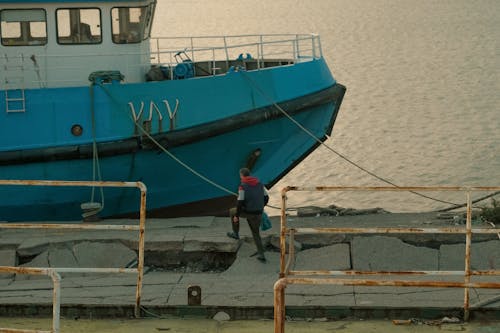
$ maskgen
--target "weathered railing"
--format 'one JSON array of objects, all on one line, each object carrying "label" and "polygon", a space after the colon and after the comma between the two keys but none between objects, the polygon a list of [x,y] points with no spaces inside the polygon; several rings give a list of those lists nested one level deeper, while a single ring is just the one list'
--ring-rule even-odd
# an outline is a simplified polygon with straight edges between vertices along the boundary
[{"label": "weathered railing", "polygon": [[[476,270],[472,271],[470,266],[472,234],[500,234],[500,228],[472,228],[472,206],[471,193],[479,191],[499,191],[500,187],[287,187],[282,190],[280,241],[280,277],[274,286],[274,315],[275,333],[284,333],[285,317],[285,289],[288,284],[324,285],[325,284],[351,286],[386,286],[409,287],[445,287],[464,288],[464,320],[469,320],[469,288],[485,288],[500,289],[500,282],[471,282],[471,276],[500,276],[500,270],[490,270],[484,271]],[[286,209],[287,195],[289,191],[438,191],[457,191],[466,193],[467,206],[466,227],[440,228],[311,228],[287,228],[287,218]],[[290,270],[290,266],[294,256],[294,237],[295,233],[310,233],[391,234],[465,234],[466,238],[465,254],[464,258],[465,266],[464,271],[406,271],[402,272],[374,271],[356,271],[352,270],[340,271],[321,270],[313,271],[304,271]],[[438,281],[381,280],[367,279],[324,278],[324,276],[364,276],[362,275],[377,276],[408,275],[420,276],[425,275],[438,275],[463,276],[464,282]],[[286,258],[286,239],[289,235],[289,252],[288,262]],[[314,276],[306,278],[302,276]]]},{"label": "weathered railing", "polygon": [[125,76],[125,82],[144,82],[151,65],[160,65],[170,68],[185,60],[202,64],[195,66],[196,76],[225,74],[237,59],[247,62],[250,69],[259,69],[276,65],[308,61],[322,57],[320,37],[315,34],[267,34],[265,35],[206,36],[188,37],[156,37],[144,42],[149,44],[149,50],[138,48],[131,50],[124,50],[119,44],[105,53],[90,46],[81,53],[50,53],[45,52],[24,54],[19,52],[0,55],[0,65],[4,70],[0,71],[0,90],[32,89],[74,86],[85,86],[89,84],[88,78],[91,73],[98,70],[118,70]]},{"label": "weathered railing", "polygon": [[318,58],[322,56],[320,37],[315,34],[267,34],[264,35],[207,36],[189,37],[167,37],[153,38],[151,42],[152,56],[153,62],[161,64],[175,65],[178,61],[175,56],[180,52],[184,52],[193,62],[208,61],[225,61],[227,62],[235,60],[240,57],[246,60],[252,59],[257,62],[258,69],[262,67],[264,60],[275,59],[287,59],[296,62]]},{"label": "weathered railing", "polygon": [[[48,332],[59,333],[60,301],[60,277],[58,273],[128,273],[137,274],[136,299],[134,313],[136,318],[140,317],[140,305],[141,299],[144,264],[145,227],[146,219],[146,197],[147,187],[141,182],[120,182],[98,181],[54,181],[32,180],[0,180],[0,185],[19,186],[41,186],[104,187],[126,187],[130,188],[135,187],[139,189],[141,193],[140,200],[140,217],[139,226],[124,225],[84,224],[49,224],[27,223],[0,223],[0,229],[69,229],[92,230],[114,230],[139,231],[138,252],[138,261],[137,268],[45,268],[23,267],[0,266],[0,273],[32,274],[37,275],[47,275],[51,277],[53,281],[53,317],[52,330]],[[18,330],[14,329],[0,328],[0,332],[34,332],[39,333],[48,331],[30,330]]]}]

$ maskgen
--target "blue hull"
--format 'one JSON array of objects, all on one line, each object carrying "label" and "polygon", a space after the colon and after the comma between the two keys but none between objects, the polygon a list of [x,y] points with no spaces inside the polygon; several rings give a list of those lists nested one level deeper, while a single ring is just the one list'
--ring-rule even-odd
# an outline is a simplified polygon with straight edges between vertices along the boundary
[{"label": "blue hull", "polygon": [[[231,194],[204,181],[158,148],[143,132],[143,127],[174,156],[210,180],[231,191],[236,191],[239,182],[238,169],[247,164],[253,152],[260,151],[260,155],[252,164],[252,172],[270,187],[275,183],[315,148],[319,144],[284,115],[273,103],[277,103],[297,121],[322,140],[331,132],[345,89],[334,81],[323,60],[255,72],[229,73],[224,76],[196,79],[136,84],[108,84],[93,87],[90,94],[90,87],[26,90],[27,113],[12,115],[0,110],[1,135],[11,144],[3,146],[0,152],[0,179],[93,180],[92,144],[95,139],[98,149],[102,179],[108,181],[143,181],[148,188],[147,206],[150,216],[165,216],[211,214],[221,213],[232,199]],[[81,204],[90,201],[91,192],[90,188],[6,187],[0,188],[0,220],[12,221],[29,220],[81,220]],[[139,210],[139,192],[134,189],[117,189],[105,188],[102,217],[131,215]],[[75,124],[83,129],[82,135],[76,136],[70,132]],[[181,212],[178,208],[198,204],[197,208]],[[23,123],[22,132],[13,124]],[[95,201],[101,201],[98,189]]]}]

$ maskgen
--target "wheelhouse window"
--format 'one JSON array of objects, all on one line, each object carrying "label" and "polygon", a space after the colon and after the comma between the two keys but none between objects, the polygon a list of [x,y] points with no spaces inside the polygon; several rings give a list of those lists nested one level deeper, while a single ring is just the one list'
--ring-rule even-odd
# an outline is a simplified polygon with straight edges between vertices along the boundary
[{"label": "wheelhouse window", "polygon": [[100,10],[92,8],[88,9],[73,8],[69,9],[59,9],[56,11],[57,21],[57,40],[59,44],[97,44],[102,42],[101,17]]},{"label": "wheelhouse window", "polygon": [[114,43],[122,44],[131,43],[138,43],[150,37],[151,26],[153,11],[153,3],[149,6],[139,7],[116,7],[111,10],[112,22],[112,38]]},{"label": "wheelhouse window", "polygon": [[5,9],[0,11],[0,19],[1,23],[0,27],[1,35],[1,43],[5,46],[20,46],[43,45],[47,44],[46,13],[43,9],[33,9],[25,10],[21,9],[9,10]]}]

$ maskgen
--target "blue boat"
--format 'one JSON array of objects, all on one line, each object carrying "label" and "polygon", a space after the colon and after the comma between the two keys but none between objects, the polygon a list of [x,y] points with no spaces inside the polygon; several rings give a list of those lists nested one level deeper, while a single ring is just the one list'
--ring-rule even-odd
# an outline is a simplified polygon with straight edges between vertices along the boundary
[{"label": "blue boat", "polygon": [[[224,214],[235,201],[234,192],[239,184],[238,169],[246,166],[270,188],[321,144],[331,133],[345,90],[333,77],[322,55],[320,39],[318,35],[263,35],[176,37],[152,38],[151,32],[156,0],[118,1],[0,1],[0,65],[0,179],[143,181],[148,187],[147,211],[149,217],[162,217]],[[101,217],[135,216],[139,208],[139,194],[135,189],[112,188],[67,188],[2,186],[0,190],[0,221],[34,220],[81,220],[83,209],[90,207]]]}]

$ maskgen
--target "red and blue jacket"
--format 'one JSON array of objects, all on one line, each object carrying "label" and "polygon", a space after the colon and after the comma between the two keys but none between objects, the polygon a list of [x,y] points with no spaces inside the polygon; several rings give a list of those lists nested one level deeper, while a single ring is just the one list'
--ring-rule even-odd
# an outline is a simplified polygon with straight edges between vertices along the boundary
[{"label": "red and blue jacket", "polygon": [[269,196],[267,190],[259,180],[258,178],[251,176],[242,177],[242,180],[238,190],[238,194],[237,217],[242,212],[250,214],[262,214],[264,207],[269,201]]}]

